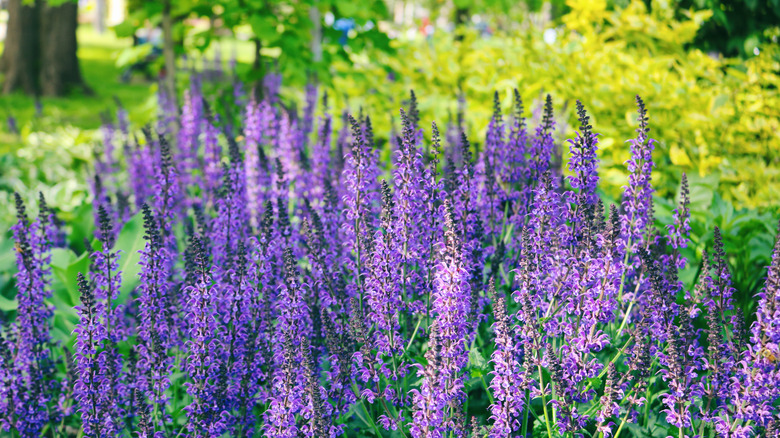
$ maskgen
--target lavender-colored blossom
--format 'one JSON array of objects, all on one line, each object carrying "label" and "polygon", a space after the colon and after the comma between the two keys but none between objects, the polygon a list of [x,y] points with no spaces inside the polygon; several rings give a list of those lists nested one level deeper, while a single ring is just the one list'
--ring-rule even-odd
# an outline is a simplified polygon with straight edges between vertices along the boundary
[{"label": "lavender-colored blossom", "polygon": [[24,436],[37,436],[49,420],[47,406],[51,398],[44,380],[52,359],[49,354],[50,336],[49,321],[53,313],[47,301],[51,296],[51,267],[50,269],[52,224],[45,204],[36,220],[30,224],[21,197],[14,193],[18,220],[11,228],[16,246],[16,267],[17,301],[16,342],[14,366],[15,381],[10,388],[13,393],[13,403],[17,412],[14,427]]},{"label": "lavender-colored blossom", "polygon": [[179,180],[179,175],[173,164],[169,145],[165,137],[159,136],[160,160],[154,165],[154,190],[151,205],[157,219],[160,223],[160,231],[164,242],[169,251],[176,251],[176,243],[173,228],[179,212],[182,194],[182,187]]},{"label": "lavender-colored blossom", "polygon": [[[438,353],[438,364],[435,382],[427,382],[432,393],[428,395],[421,393],[422,397],[430,397],[434,400],[443,400],[445,405],[444,412],[449,414],[445,418],[455,413],[465,398],[464,385],[464,368],[468,362],[468,352],[466,344],[471,328],[468,323],[468,317],[471,307],[471,293],[469,281],[469,275],[464,266],[460,243],[448,206],[445,202],[445,229],[440,258],[435,275],[432,311],[435,316],[436,332],[436,341],[440,349]],[[455,431],[459,427],[450,420],[442,424],[442,431]],[[420,398],[415,392],[414,397]]]},{"label": "lavender-colored blossom", "polygon": [[256,229],[259,224],[259,220],[260,206],[263,199],[260,197],[262,188],[259,183],[259,176],[263,169],[260,166],[260,158],[259,154],[261,146],[262,132],[261,106],[253,99],[247,105],[244,126],[245,142],[246,146],[244,158],[245,173],[247,196],[247,207],[251,226]]},{"label": "lavender-colored blossom", "polygon": [[204,103],[199,91],[195,82],[194,82],[189,90],[185,90],[181,118],[181,126],[178,132],[176,161],[181,177],[181,182],[183,187],[187,187],[192,184],[196,183],[192,174],[193,170],[198,166],[198,154],[200,141],[199,137],[204,121]]},{"label": "lavender-colored blossom", "polygon": [[116,348],[116,343],[127,338],[127,331],[121,318],[124,304],[114,305],[119,296],[121,284],[121,273],[118,269],[119,251],[114,251],[115,235],[111,219],[107,211],[100,205],[99,210],[99,229],[98,234],[102,249],[91,254],[92,261],[90,278],[96,302],[95,309],[98,321],[105,325],[105,338],[102,343],[98,344],[99,350],[96,358],[98,367],[105,376],[97,388],[99,402],[104,416],[101,420],[101,432],[108,435],[116,435],[121,427],[119,422],[123,414],[121,409],[119,397],[124,391],[124,385],[119,379],[122,367],[122,358]]},{"label": "lavender-colored blossom", "polygon": [[573,140],[569,140],[571,157],[569,164],[569,170],[574,174],[568,178],[572,188],[578,191],[579,200],[578,201],[583,208],[588,205],[595,205],[597,202],[596,187],[599,179],[597,171],[598,161],[596,154],[598,141],[597,134],[592,131],[593,127],[589,123],[590,118],[581,102],[577,100],[577,109],[580,128]]},{"label": "lavender-colored blossom", "polygon": [[219,132],[216,126],[217,121],[215,116],[210,116],[204,123],[204,160],[203,179],[205,199],[213,201],[223,177],[222,150],[220,145],[218,136]]},{"label": "lavender-colored blossom", "polygon": [[264,76],[262,81],[263,85],[264,94],[265,98],[269,100],[269,102],[274,103],[278,100],[278,94],[279,94],[282,82],[282,75],[277,73],[269,72]]},{"label": "lavender-colored blossom", "polygon": [[372,209],[376,195],[374,189],[376,168],[374,167],[373,152],[369,150],[365,142],[361,128],[356,119],[349,117],[354,139],[350,153],[347,155],[344,173],[342,177],[345,191],[343,198],[344,203],[347,209],[346,216],[343,226],[346,240],[345,245],[347,251],[353,253],[354,257],[349,259],[349,268],[355,273],[354,282],[349,285],[349,295],[354,296],[362,293],[366,258],[369,253],[370,244],[369,240],[373,226]]},{"label": "lavender-colored blossom", "polygon": [[399,281],[401,290],[401,296],[410,304],[418,294],[422,296],[425,292],[420,286],[419,270],[414,269],[418,266],[422,266],[424,262],[421,258],[422,252],[426,250],[424,237],[427,233],[423,228],[427,194],[423,185],[424,171],[421,154],[415,135],[413,118],[401,110],[401,117],[403,124],[402,141],[396,154],[395,167],[393,174],[395,188],[394,201],[394,215],[396,220],[393,224],[394,249],[400,269]]},{"label": "lavender-colored blossom", "polygon": [[98,361],[98,350],[100,343],[108,338],[104,325],[99,322],[96,302],[91,287],[83,275],[79,272],[78,277],[79,288],[81,295],[81,306],[77,308],[81,320],[74,330],[76,335],[75,356],[78,369],[77,380],[74,387],[75,397],[78,403],[85,435],[100,436],[103,431],[103,413],[99,389],[106,376]]},{"label": "lavender-colored blossom", "polygon": [[319,117],[318,126],[317,139],[311,143],[311,161],[310,165],[311,169],[312,187],[310,187],[310,195],[314,203],[321,198],[324,203],[325,189],[325,184],[329,183],[332,177],[331,172],[331,138],[333,129],[331,116],[328,109],[327,93],[323,93],[322,102],[322,108],[323,114]]},{"label": "lavender-colored blossom", "polygon": [[[159,223],[148,206],[144,203],[143,208],[146,246],[141,252],[140,260],[139,309],[138,343],[136,348],[139,358],[136,366],[138,378],[136,382],[141,392],[150,403],[154,412],[153,418],[164,418],[168,399],[165,394],[170,384],[169,376],[173,362],[166,352],[172,341],[171,337],[175,336],[174,327],[171,327],[171,309],[167,307],[170,290],[169,278],[170,256],[163,243],[159,228]],[[161,424],[148,424],[152,430],[161,430]]]},{"label": "lavender-colored blossom", "polygon": [[427,366],[423,368],[418,365],[418,376],[422,377],[420,389],[412,389],[410,393],[413,405],[412,423],[409,425],[412,438],[443,438],[446,431],[444,426],[445,414],[448,402],[447,396],[440,388],[438,384],[439,376],[438,371],[441,364],[440,351],[440,346],[438,342],[438,330],[435,321],[430,328],[428,344],[428,349],[425,355]]},{"label": "lavender-colored blossom", "polygon": [[299,346],[303,337],[308,336],[309,318],[309,310],[303,300],[303,286],[300,281],[292,250],[288,247],[284,252],[285,278],[280,288],[276,305],[277,323],[275,332],[273,360],[275,365],[273,380],[273,394],[270,401],[270,406],[265,415],[265,435],[271,437],[296,437],[299,430],[295,417],[305,406],[302,395],[308,377],[301,373],[296,366],[302,359]]},{"label": "lavender-colored blossom", "polygon": [[484,149],[476,170],[478,176],[480,188],[482,221],[486,226],[486,230],[491,233],[500,233],[500,224],[504,213],[501,206],[506,199],[506,194],[501,186],[502,179],[508,173],[505,138],[506,133],[497,91],[494,95],[494,108],[493,115],[487,129]]},{"label": "lavender-colored blossom", "polygon": [[400,335],[399,311],[404,303],[401,288],[403,281],[399,275],[396,243],[392,238],[397,232],[394,222],[395,206],[390,189],[386,182],[382,180],[383,209],[381,227],[374,236],[373,251],[372,256],[367,265],[368,271],[365,296],[367,307],[367,319],[376,327],[375,336],[375,346],[377,350],[378,357],[397,355],[402,352],[403,339]]},{"label": "lavender-colored blossom", "polygon": [[196,238],[192,241],[197,275],[195,283],[186,287],[184,293],[188,296],[187,307],[189,330],[190,336],[185,345],[187,351],[185,369],[190,379],[184,384],[192,401],[185,409],[189,420],[188,429],[193,436],[204,437],[224,434],[222,422],[217,389],[218,371],[221,364],[219,360],[222,346],[219,340],[214,338],[216,330],[216,322],[212,294],[214,289],[206,255],[200,239]]},{"label": "lavender-colored blossom", "polygon": [[523,408],[525,395],[519,361],[520,353],[515,342],[505,304],[503,297],[499,296],[492,278],[488,287],[489,294],[492,301],[495,320],[493,327],[495,334],[496,349],[492,355],[491,360],[494,366],[493,379],[490,386],[495,402],[490,407],[491,417],[493,424],[490,433],[490,438],[500,438],[510,436],[520,428],[520,415]]},{"label": "lavender-colored blossom", "polygon": [[[180,117],[174,96],[161,95],[159,134],[143,127],[141,145],[131,135],[123,112],[105,126],[106,147],[124,145],[125,156],[96,157],[98,173],[91,177],[97,241],[85,239],[86,255],[73,259],[62,223],[41,198],[39,215],[30,223],[20,198],[14,227],[16,308],[0,326],[0,432],[25,437],[67,434],[78,428],[87,436],[214,436],[329,437],[367,434],[450,438],[546,435],[621,437],[655,428],[677,436],[779,437],[780,317],[780,236],[754,314],[743,314],[723,232],[715,227],[715,245],[703,254],[700,269],[685,270],[693,237],[688,182],[683,174],[680,202],[667,229],[655,228],[652,148],[644,102],[637,97],[639,130],[629,145],[628,178],[620,204],[605,206],[597,190],[597,138],[581,103],[577,105],[581,128],[571,143],[569,183],[565,185],[550,96],[535,108],[528,127],[518,89],[511,120],[504,118],[497,98],[484,143],[471,145],[461,92],[457,115],[448,127],[445,151],[437,124],[432,124],[430,144],[424,140],[417,97],[412,91],[397,131],[387,138],[362,108],[357,119],[345,113],[343,129],[336,137],[325,95],[318,110],[316,87],[307,86],[303,113],[279,94],[281,75],[267,75],[257,102],[230,101],[230,89],[219,98],[219,113],[210,114],[202,94],[203,77],[193,72]],[[66,347],[68,317],[49,306],[69,301],[62,274],[89,265],[89,276],[78,276],[74,355]],[[137,278],[128,285],[124,240],[139,209],[146,229]],[[175,150],[167,142],[175,130]]]},{"label": "lavender-colored blossom", "polygon": [[[529,155],[530,162],[529,167],[529,177],[532,182],[548,171],[554,171],[551,167],[551,162],[553,158],[555,147],[553,136],[556,124],[553,112],[552,97],[548,94],[545,101],[542,123],[537,126],[535,130],[535,134],[531,140]],[[554,178],[553,183],[557,182]]]},{"label": "lavender-colored blossom", "polygon": [[652,185],[652,170],[654,166],[652,157],[655,141],[647,137],[649,133],[647,111],[644,103],[640,97],[636,95],[636,100],[638,108],[638,119],[637,138],[630,140],[631,157],[626,163],[627,168],[630,173],[628,185],[624,187],[622,226],[624,238],[626,242],[627,250],[633,254],[637,254],[639,249],[644,245],[649,229],[653,225],[651,221],[652,197],[654,191]]}]

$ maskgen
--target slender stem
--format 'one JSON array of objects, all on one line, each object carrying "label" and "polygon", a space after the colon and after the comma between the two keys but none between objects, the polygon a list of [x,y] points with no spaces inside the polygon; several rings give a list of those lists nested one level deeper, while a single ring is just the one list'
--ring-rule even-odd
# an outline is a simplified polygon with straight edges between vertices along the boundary
[{"label": "slender stem", "polygon": [[529,392],[530,391],[526,390],[526,406],[521,430],[522,438],[526,438],[527,436],[528,421],[529,417],[529,412],[531,408],[530,403],[530,397]]},{"label": "slender stem", "polygon": [[495,403],[494,397],[493,397],[484,377],[484,375],[480,376],[480,377],[486,392],[491,405]]},{"label": "slender stem", "polygon": [[548,414],[546,398],[544,394],[544,387],[542,369],[541,365],[537,365],[538,372],[539,376],[540,390],[545,421],[546,428],[548,433],[548,437],[552,438],[553,436]]},{"label": "slender stem", "polygon": [[627,411],[620,424],[613,438],[618,438],[624,426],[627,421],[630,411],[631,410]]},{"label": "slender stem", "polygon": [[418,318],[418,322],[404,350],[404,355],[407,355],[407,351],[411,346],[415,338],[421,323],[423,319],[423,315]]},{"label": "slender stem", "polygon": [[[636,295],[640,286],[642,283],[643,273],[640,273],[634,292],[632,299],[624,315],[616,337],[619,337],[622,333],[626,325],[631,313],[633,306],[636,301]],[[623,287],[621,282],[621,289]]]},{"label": "slender stem", "polygon": [[382,437],[381,432],[374,421],[372,416],[369,413],[367,408],[365,404],[365,398],[361,396],[359,391],[355,382],[353,381],[351,385],[352,390],[355,395],[360,401],[360,405],[362,409],[365,414],[366,418],[363,418],[356,409],[355,413],[363,422],[365,424],[373,428],[378,437]]}]

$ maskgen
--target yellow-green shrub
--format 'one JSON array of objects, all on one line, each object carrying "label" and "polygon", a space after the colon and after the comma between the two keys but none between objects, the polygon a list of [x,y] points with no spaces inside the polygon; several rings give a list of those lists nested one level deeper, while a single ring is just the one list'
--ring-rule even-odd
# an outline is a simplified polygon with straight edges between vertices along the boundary
[{"label": "yellow-green shrub", "polygon": [[[465,93],[471,120],[484,120],[484,125],[470,127],[473,135],[482,134],[491,114],[491,93],[500,91],[505,109],[511,104],[511,88],[518,87],[528,107],[549,92],[566,119],[574,123],[573,101],[580,98],[592,114],[594,126],[601,136],[602,177],[612,184],[613,195],[618,193],[625,174],[623,163],[628,155],[625,140],[631,137],[635,128],[633,96],[640,94],[649,106],[653,136],[659,141],[656,162],[662,195],[676,188],[681,171],[720,175],[720,190],[725,198],[745,206],[768,206],[776,202],[780,187],[780,49],[775,45],[762,47],[759,55],[746,61],[722,58],[686,47],[709,12],[690,13],[684,21],[673,19],[671,9],[655,1],[651,12],[638,0],[621,10],[609,11],[604,1],[571,0],[571,12],[563,18],[554,43],[544,42],[542,29],[531,25],[514,34],[482,38],[472,29],[463,30],[460,42],[452,34],[437,32],[431,41],[394,40],[398,52],[392,57],[379,54],[355,60],[350,74],[333,82],[338,95],[349,97],[351,105],[371,108],[377,123],[387,125],[411,87],[417,92],[423,117],[443,122],[456,107],[456,93],[460,85]],[[388,71],[396,72],[397,80],[388,79]],[[388,115],[374,114],[385,109]],[[348,67],[335,65],[336,70]]]}]

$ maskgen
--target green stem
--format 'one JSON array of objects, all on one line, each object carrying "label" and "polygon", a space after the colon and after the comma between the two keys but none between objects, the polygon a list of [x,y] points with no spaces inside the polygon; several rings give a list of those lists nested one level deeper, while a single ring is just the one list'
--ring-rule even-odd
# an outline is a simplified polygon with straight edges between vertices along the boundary
[{"label": "green stem", "polygon": [[531,408],[530,403],[530,398],[529,391],[526,390],[526,406],[524,414],[524,417],[521,430],[522,438],[526,438],[527,436],[528,421],[529,417],[529,412]]},{"label": "green stem", "polygon": [[418,322],[407,345],[404,350],[404,355],[407,355],[407,351],[411,346],[415,338],[423,318],[421,315],[418,319]]},{"label": "green stem", "polygon": [[622,420],[613,438],[618,438],[624,426],[627,421],[630,411],[630,409],[625,415]]},{"label": "green stem", "polygon": [[549,418],[546,399],[544,393],[544,387],[542,370],[541,365],[537,365],[538,372],[539,376],[540,390],[545,421],[545,425],[548,433],[548,437],[552,438],[553,436]]},{"label": "green stem", "polygon": [[480,376],[480,377],[489,399],[491,406],[495,402],[493,397],[484,377],[484,375]]}]

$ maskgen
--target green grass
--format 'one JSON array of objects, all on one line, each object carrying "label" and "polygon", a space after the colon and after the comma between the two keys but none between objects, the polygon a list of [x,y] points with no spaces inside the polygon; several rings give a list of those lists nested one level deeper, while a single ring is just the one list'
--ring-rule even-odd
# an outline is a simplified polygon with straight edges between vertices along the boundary
[{"label": "green grass", "polygon": [[116,60],[120,52],[131,45],[131,39],[118,39],[111,30],[100,36],[91,27],[81,26],[78,30],[79,49],[78,53],[81,69],[86,82],[93,91],[91,96],[78,91],[64,97],[42,97],[41,101],[43,110],[40,118],[35,117],[34,98],[18,92],[0,97],[0,154],[14,151],[21,146],[22,140],[8,131],[7,119],[11,114],[16,118],[19,129],[28,129],[32,131],[49,131],[58,126],[72,126],[85,130],[97,129],[101,124],[100,113],[107,110],[113,111],[116,107],[113,99],[115,95],[129,111],[131,119],[145,118],[143,114],[151,110],[147,104],[152,93],[154,84],[144,81],[138,75],[128,84],[120,82],[121,69],[116,66]]}]

